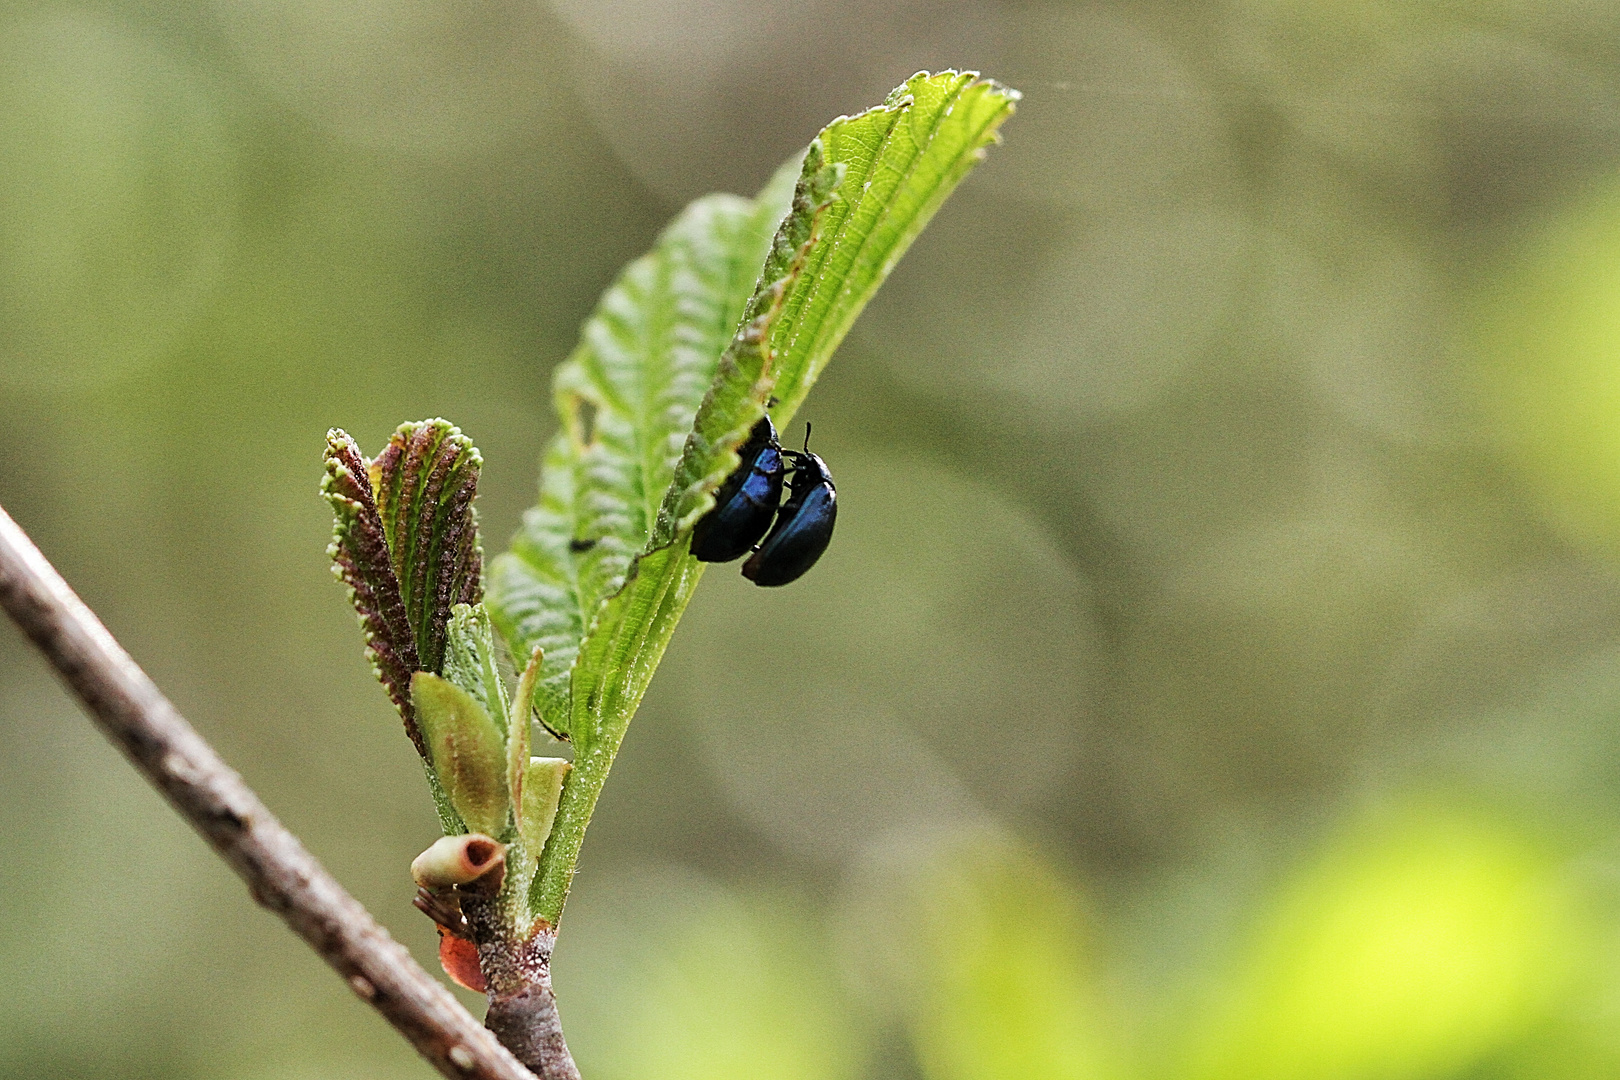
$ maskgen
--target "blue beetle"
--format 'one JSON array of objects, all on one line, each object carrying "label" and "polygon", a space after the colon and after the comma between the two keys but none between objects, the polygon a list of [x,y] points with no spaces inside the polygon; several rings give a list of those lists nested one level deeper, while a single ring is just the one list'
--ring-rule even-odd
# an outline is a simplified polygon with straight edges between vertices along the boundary
[{"label": "blue beetle", "polygon": [[741,463],[716,492],[714,507],[694,527],[690,552],[698,560],[708,562],[728,562],[747,554],[768,531],[780,505],[785,476],[784,453],[768,414],[755,425],[747,442],[739,450]]},{"label": "blue beetle", "polygon": [[836,491],[829,471],[821,457],[808,451],[810,429],[807,423],[804,452],[781,451],[793,463],[789,498],[777,514],[775,523],[761,545],[742,567],[742,574],[759,586],[781,586],[796,580],[813,566],[828,546],[836,521]]}]

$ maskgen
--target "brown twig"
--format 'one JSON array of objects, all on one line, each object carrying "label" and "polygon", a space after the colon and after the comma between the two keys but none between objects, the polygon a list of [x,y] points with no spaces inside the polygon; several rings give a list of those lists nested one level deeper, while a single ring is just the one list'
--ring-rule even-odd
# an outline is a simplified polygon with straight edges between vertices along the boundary
[{"label": "brown twig", "polygon": [[555,932],[541,920],[526,937],[512,933],[495,898],[463,894],[462,907],[478,951],[481,970],[487,982],[488,1010],[485,1023],[508,1049],[546,1080],[582,1080],[565,1040],[550,977],[550,963],[556,939]]},{"label": "brown twig", "polygon": [[344,978],[357,995],[384,1015],[442,1074],[453,1079],[536,1080],[532,1075],[381,927],[277,819],[167,700],[8,515],[0,507],[0,604],[47,658],[106,734],[245,880],[254,899],[276,913]]}]

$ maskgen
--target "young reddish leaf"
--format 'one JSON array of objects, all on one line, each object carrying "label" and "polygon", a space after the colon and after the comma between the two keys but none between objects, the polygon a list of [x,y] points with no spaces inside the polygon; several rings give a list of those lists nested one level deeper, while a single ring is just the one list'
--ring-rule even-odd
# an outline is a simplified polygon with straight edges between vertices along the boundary
[{"label": "young reddish leaf", "polygon": [[451,611],[456,604],[480,602],[482,557],[473,503],[481,461],[479,453],[459,430],[440,418],[402,425],[376,460],[368,462],[353,439],[339,428],[329,431],[323,492],[335,510],[336,524],[330,551],[335,574],[345,583],[360,621],[374,671],[399,711],[411,739],[424,760],[431,756],[412,699],[410,680],[415,671],[441,672]]},{"label": "young reddish leaf", "polygon": [[321,487],[336,516],[334,538],[327,552],[333,560],[333,572],[346,586],[362,627],[366,653],[375,673],[399,711],[408,734],[424,759],[428,750],[416,720],[410,690],[410,677],[421,665],[369,475],[369,465],[352,438],[340,429],[331,429],[327,435],[326,474]]},{"label": "young reddish leaf", "polygon": [[479,965],[477,946],[470,940],[455,935],[442,925],[437,927],[440,937],[439,956],[442,969],[459,986],[478,993],[487,992],[487,983]]}]

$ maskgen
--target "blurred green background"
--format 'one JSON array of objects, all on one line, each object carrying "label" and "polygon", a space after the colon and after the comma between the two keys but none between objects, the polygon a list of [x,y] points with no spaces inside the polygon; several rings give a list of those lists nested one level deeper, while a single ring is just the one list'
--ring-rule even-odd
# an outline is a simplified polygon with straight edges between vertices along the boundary
[{"label": "blurred green background", "polygon": [[[868,106],[916,68],[977,67],[1025,91],[1004,143],[948,204],[865,315],[806,407],[845,504],[836,543],[814,573],[785,591],[756,590],[726,567],[705,581],[633,727],[591,832],[555,964],[564,1020],[590,1080],[1516,1080],[1620,1076],[1620,4],[1593,0],[994,4],[954,0],[134,0],[0,5],[0,499],[179,705],[344,882],[430,965],[435,935],[411,906],[407,863],[437,832],[416,758],[362,658],[353,617],[327,570],[328,509],[317,493],[324,430],[342,424],[373,453],[398,421],[444,414],[483,448],[485,546],[500,551],[533,493],[539,449],[552,430],[548,378],[600,291],[686,200],[715,189],[751,193],[831,116]],[[0,1076],[285,1079],[430,1076],[428,1068],[269,914],[111,751],[9,626],[0,644]]]}]

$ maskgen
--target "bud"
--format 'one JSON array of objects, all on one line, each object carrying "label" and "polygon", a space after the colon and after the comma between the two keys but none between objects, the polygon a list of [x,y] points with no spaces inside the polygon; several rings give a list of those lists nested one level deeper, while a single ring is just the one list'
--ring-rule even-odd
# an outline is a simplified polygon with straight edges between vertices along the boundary
[{"label": "bud", "polygon": [[418,671],[411,677],[412,698],[432,767],[454,810],[471,831],[501,834],[508,828],[509,806],[506,741],[487,711],[466,691],[439,676]]},{"label": "bud", "polygon": [[442,837],[412,861],[411,874],[418,885],[433,891],[468,885],[504,868],[506,847],[488,835],[474,833]]},{"label": "bud", "polygon": [[564,781],[572,765],[564,759],[533,757],[529,759],[522,790],[523,807],[519,830],[523,843],[533,856],[538,857],[551,831],[557,812]]}]

